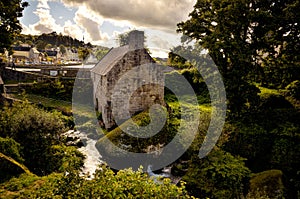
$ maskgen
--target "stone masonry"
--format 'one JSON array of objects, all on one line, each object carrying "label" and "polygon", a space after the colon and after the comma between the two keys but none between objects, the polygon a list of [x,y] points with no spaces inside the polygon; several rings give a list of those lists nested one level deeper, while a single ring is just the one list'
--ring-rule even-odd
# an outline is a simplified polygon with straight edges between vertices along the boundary
[{"label": "stone masonry", "polygon": [[[133,31],[129,33],[129,45],[113,48],[91,70],[91,76],[93,83],[93,92],[95,107],[98,111],[102,113],[102,119],[106,129],[111,129],[115,124],[115,119],[122,120],[128,119],[128,111],[131,115],[142,111],[147,110],[154,104],[164,105],[164,75],[162,71],[159,71],[158,67],[155,67],[155,62],[144,47],[144,32],[140,31]],[[147,66],[146,69],[139,66]],[[143,82],[147,82],[144,85]]]}]

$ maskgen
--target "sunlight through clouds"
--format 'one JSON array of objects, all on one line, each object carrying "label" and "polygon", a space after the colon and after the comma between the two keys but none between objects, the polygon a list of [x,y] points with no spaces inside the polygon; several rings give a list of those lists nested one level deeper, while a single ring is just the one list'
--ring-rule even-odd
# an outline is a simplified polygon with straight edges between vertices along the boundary
[{"label": "sunlight through clouds", "polygon": [[118,34],[135,29],[144,30],[147,34],[147,45],[152,48],[170,49],[179,43],[174,41],[178,39],[177,28],[176,24],[187,19],[188,15],[192,10],[196,0],[142,0],[100,0],[27,0],[31,6],[30,11],[25,14],[22,20],[23,33],[36,35],[38,34],[54,32],[72,36],[72,37],[85,42],[89,42],[95,45],[101,45],[109,47],[113,47],[117,45],[116,39]]}]

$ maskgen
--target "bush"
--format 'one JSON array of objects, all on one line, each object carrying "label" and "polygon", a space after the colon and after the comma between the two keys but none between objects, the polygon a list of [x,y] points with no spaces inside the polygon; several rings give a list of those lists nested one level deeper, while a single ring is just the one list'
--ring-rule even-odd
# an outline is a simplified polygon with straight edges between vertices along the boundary
[{"label": "bush", "polygon": [[[2,153],[7,156],[22,164],[24,161],[25,160],[21,157],[20,152],[21,148],[19,143],[10,138],[4,138],[0,137],[0,153]],[[0,182],[4,181],[13,176],[15,176],[23,172],[17,165],[15,165],[11,162],[2,158],[0,158]]]},{"label": "bush", "polygon": [[141,198],[191,198],[187,193],[185,189],[184,182],[177,186],[170,183],[170,180],[164,180],[158,183],[151,179],[150,179],[148,175],[139,171],[134,171],[130,169],[122,170],[115,174],[113,171],[103,166],[96,173],[94,179],[89,180],[82,176],[77,172],[73,171],[63,174],[53,174],[43,177],[36,177],[29,175],[21,175],[20,178],[15,178],[3,184],[0,184],[0,191],[1,197],[8,198],[85,198]]},{"label": "bush", "polygon": [[284,96],[275,94],[269,94],[264,96],[263,96],[261,101],[260,108],[265,110],[266,109],[286,109],[293,108],[293,105],[287,100],[286,100]]},{"label": "bush", "polygon": [[250,193],[254,193],[254,195],[257,191],[258,193],[266,195],[270,198],[282,198],[283,196],[284,186],[282,180],[283,173],[279,170],[269,170],[259,173],[258,173],[253,176],[250,181]]},{"label": "bush", "polygon": [[2,111],[0,111],[0,136],[5,137],[9,137],[13,139],[22,146],[21,154],[22,153],[25,160],[25,165],[32,171],[37,174],[41,175],[49,173],[53,171],[48,167],[49,162],[49,153],[51,146],[60,143],[60,135],[65,131],[65,127],[60,115],[58,112],[54,113],[47,112],[34,106],[27,103],[16,103],[11,107],[7,107]]},{"label": "bush", "polygon": [[297,81],[294,81],[291,83],[286,87],[287,93],[287,95],[293,97],[297,99],[300,99],[300,82],[299,80],[295,80]]},{"label": "bush", "polygon": [[245,182],[247,182],[250,174],[250,170],[245,166],[243,158],[237,157],[232,156],[230,153],[219,150],[214,150],[206,157],[202,159],[196,158],[191,162],[186,175],[182,179],[187,182],[186,186],[189,193],[198,197],[203,198],[221,198],[219,199],[228,198],[240,198],[244,194]]}]

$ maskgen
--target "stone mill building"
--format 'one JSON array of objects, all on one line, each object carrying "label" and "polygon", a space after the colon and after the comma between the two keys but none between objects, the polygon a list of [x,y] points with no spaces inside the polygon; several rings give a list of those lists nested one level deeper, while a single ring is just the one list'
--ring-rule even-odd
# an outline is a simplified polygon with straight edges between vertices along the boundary
[{"label": "stone mill building", "polygon": [[[91,70],[91,76],[93,83],[93,92],[95,107],[101,113],[103,122],[106,129],[111,129],[116,124],[115,121],[124,120],[128,119],[128,112],[132,117],[132,115],[142,111],[147,110],[154,104],[164,104],[164,73],[156,67],[154,59],[152,58],[144,47],[144,32],[135,30],[129,33],[129,40],[127,45],[116,48],[112,48]],[[140,66],[147,66],[146,69]]]}]

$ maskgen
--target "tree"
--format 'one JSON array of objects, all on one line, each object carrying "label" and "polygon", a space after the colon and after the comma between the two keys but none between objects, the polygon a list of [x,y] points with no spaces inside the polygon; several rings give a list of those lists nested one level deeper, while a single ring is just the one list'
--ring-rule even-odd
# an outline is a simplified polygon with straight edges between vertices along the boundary
[{"label": "tree", "polygon": [[200,198],[239,198],[243,195],[245,183],[249,179],[250,171],[244,164],[244,159],[240,157],[234,157],[229,153],[218,149],[211,152],[208,156],[203,159],[199,159],[198,157],[192,158],[189,163],[189,167],[187,173],[183,176],[183,180],[187,183],[187,189],[190,195],[193,195]]},{"label": "tree", "polygon": [[64,54],[66,53],[66,49],[64,45],[62,43],[59,47],[61,53]]},{"label": "tree", "polygon": [[124,32],[126,33],[120,34],[119,35],[118,34],[117,41],[120,47],[121,46],[128,45],[129,32]]},{"label": "tree", "polygon": [[134,171],[131,169],[122,170],[116,173],[115,173],[109,168],[102,166],[95,174],[93,179],[87,179],[86,176],[82,176],[78,171],[70,171],[65,173],[53,174],[43,177],[39,177],[31,175],[22,175],[18,178],[14,178],[7,182],[0,185],[0,190],[2,198],[11,198],[12,194],[16,198],[118,198],[122,199],[145,198],[155,198],[159,199],[170,198],[195,198],[188,195],[183,182],[179,185],[171,184],[170,180],[166,179],[158,183],[151,179],[147,174],[140,171]]},{"label": "tree", "polygon": [[47,43],[46,42],[42,40],[38,40],[36,44],[36,48],[39,50],[45,50],[45,49],[47,45]]},{"label": "tree", "polygon": [[299,35],[299,1],[295,0],[288,0],[284,1],[276,0],[262,0],[258,1],[250,0],[198,0],[193,10],[190,14],[190,19],[184,22],[178,23],[178,31],[198,41],[204,48],[208,49],[210,55],[218,67],[223,76],[227,92],[227,97],[229,102],[228,107],[232,112],[238,115],[243,110],[250,106],[255,107],[257,99],[256,94],[259,91],[249,84],[249,76],[251,73],[261,71],[261,66],[268,67],[278,65],[291,65],[299,62],[299,56],[298,54],[300,46]]},{"label": "tree", "polygon": [[18,17],[22,17],[22,13],[23,9],[29,5],[28,2],[23,2],[20,0],[11,0],[9,1],[0,1],[0,30],[1,34],[0,41],[0,53],[3,53],[5,48],[6,49],[11,52],[11,46],[13,42],[15,36],[19,34],[22,28],[19,22]]},{"label": "tree", "polygon": [[90,53],[90,50],[86,47],[79,47],[78,50],[78,56],[80,59],[85,60]]},{"label": "tree", "polygon": [[51,44],[47,44],[45,47],[45,49],[50,50],[53,46]]},{"label": "tree", "polygon": [[[120,46],[128,45],[129,43],[129,33],[132,31],[127,31],[129,32],[122,33],[117,36],[117,42],[119,45]],[[146,40],[146,36],[144,36],[144,43]]]},{"label": "tree", "polygon": [[65,126],[61,118],[62,118],[60,114],[50,113],[24,102],[25,103],[15,104],[10,108],[6,107],[0,111],[0,136],[4,138],[8,137],[13,139],[22,146],[22,153],[25,160],[25,165],[32,171],[37,174],[46,174],[53,171],[49,167],[49,160],[51,157],[51,153],[50,153],[52,146],[60,143],[60,136],[65,130]]},{"label": "tree", "polygon": [[96,54],[97,59],[100,60],[107,54],[109,50],[107,49],[101,49],[97,51],[96,50],[95,56]]}]

